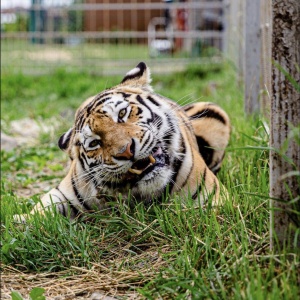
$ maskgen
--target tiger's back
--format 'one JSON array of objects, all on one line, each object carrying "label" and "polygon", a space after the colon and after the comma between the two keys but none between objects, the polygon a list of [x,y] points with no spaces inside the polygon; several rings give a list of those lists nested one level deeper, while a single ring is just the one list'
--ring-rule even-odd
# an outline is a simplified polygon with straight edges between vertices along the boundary
[{"label": "tiger's back", "polygon": [[200,153],[208,167],[212,170],[214,174],[217,174],[220,169],[225,153],[225,149],[228,143],[230,137],[231,127],[229,118],[226,112],[217,105],[210,102],[199,102],[184,106],[183,109],[189,118],[194,130]]}]

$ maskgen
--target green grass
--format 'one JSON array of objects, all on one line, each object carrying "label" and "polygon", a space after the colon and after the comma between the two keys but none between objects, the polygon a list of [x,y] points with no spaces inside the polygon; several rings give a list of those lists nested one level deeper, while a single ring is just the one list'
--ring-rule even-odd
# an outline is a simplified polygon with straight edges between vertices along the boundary
[{"label": "green grass", "polygon": [[[6,131],[10,132],[9,121],[26,117],[47,121],[54,117],[59,126],[54,136],[43,135],[39,146],[32,148],[19,148],[10,153],[1,152],[2,157],[1,208],[2,259],[4,271],[17,269],[24,277],[28,273],[39,273],[52,272],[51,276],[60,282],[67,278],[71,282],[79,277],[83,280],[73,285],[73,291],[84,285],[90,293],[108,285],[104,291],[125,298],[135,292],[148,299],[238,299],[296,299],[299,294],[299,255],[284,252],[280,255],[275,255],[269,251],[269,205],[267,200],[269,179],[268,151],[261,148],[267,147],[269,138],[264,120],[256,117],[245,118],[243,111],[242,92],[236,81],[235,74],[229,65],[217,66],[192,67],[186,72],[170,75],[154,76],[153,86],[156,91],[181,103],[194,100],[217,102],[228,112],[232,121],[232,135],[222,170],[218,176],[229,191],[229,200],[216,211],[209,208],[205,210],[189,202],[183,204],[176,196],[171,202],[148,208],[141,205],[131,209],[121,202],[116,204],[116,209],[106,215],[95,213],[92,219],[88,218],[71,222],[59,215],[41,217],[36,215],[26,226],[16,226],[12,221],[12,214],[27,212],[38,199],[38,194],[27,197],[19,196],[22,189],[35,187],[41,195],[46,182],[46,189],[51,187],[64,176],[67,157],[55,145],[61,133],[71,125],[73,112],[86,97],[120,82],[120,77],[102,78],[83,73],[71,73],[61,69],[48,76],[32,77],[20,75],[2,74],[2,122]],[[47,288],[51,285],[44,282],[41,287]],[[31,289],[37,282],[27,283]],[[57,293],[67,292],[60,289]]]},{"label": "green grass", "polygon": [[[149,51],[147,43],[141,39],[129,41],[129,39],[124,39],[124,41],[114,42],[109,43],[98,40],[93,43],[83,42],[78,45],[58,44],[34,44],[29,41],[13,39],[3,39],[1,42],[1,72],[16,72],[20,71],[27,74],[33,74],[38,75],[48,73],[51,71],[55,72],[56,68],[65,68],[72,71],[80,70],[84,72],[92,72],[96,74],[120,74],[120,71],[126,73],[130,61],[134,64],[137,60],[144,61],[152,60],[152,63],[162,67],[156,62],[163,58],[170,59],[170,55],[164,54],[159,55],[159,58],[153,59],[149,58]],[[219,56],[217,51],[210,48],[206,48],[201,51],[201,56],[206,57]],[[189,53],[182,51],[178,51],[171,55],[177,58],[186,59],[192,57]],[[199,58],[200,54],[196,54],[194,59]]]},{"label": "green grass", "polygon": [[121,43],[117,44],[101,42],[98,39],[98,44],[94,43],[83,43],[78,45],[56,44],[34,44],[28,41],[24,40],[3,39],[1,42],[1,70],[19,69],[28,69],[33,72],[40,69],[41,70],[45,69],[49,71],[51,69],[55,70],[58,67],[62,66],[68,68],[71,66],[76,70],[77,69],[90,70],[94,68],[95,72],[101,73],[102,66],[108,61],[114,62],[126,59],[135,59],[138,57],[144,60],[148,58],[148,47],[144,44],[125,44]]}]

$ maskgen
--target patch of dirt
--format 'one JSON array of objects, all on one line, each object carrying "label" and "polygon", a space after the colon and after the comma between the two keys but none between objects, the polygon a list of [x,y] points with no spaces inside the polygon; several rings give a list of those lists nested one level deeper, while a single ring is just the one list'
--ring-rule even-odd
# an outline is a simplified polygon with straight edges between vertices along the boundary
[{"label": "patch of dirt", "polygon": [[13,137],[8,135],[1,131],[1,150],[7,151],[11,151],[16,148],[19,144],[17,139]]},{"label": "patch of dirt", "polygon": [[46,61],[50,62],[63,61],[71,61],[72,59],[72,54],[69,52],[65,50],[59,49],[46,49],[36,52],[27,52],[26,55],[29,59],[33,60]]},{"label": "patch of dirt", "polygon": [[45,193],[47,192],[58,185],[61,181],[61,178],[59,178],[49,181],[42,181],[36,182],[33,184],[29,184],[28,186],[24,187],[20,187],[14,191],[17,197],[24,198],[28,198],[40,193]]},{"label": "patch of dirt", "polygon": [[[51,170],[47,165],[41,171],[37,172],[31,169],[24,169],[21,171],[33,180],[33,182],[25,185],[23,182],[18,180],[18,175],[20,171],[17,171],[7,175],[7,178],[12,185],[13,189],[12,190],[14,194],[18,197],[23,198],[28,198],[34,195],[39,194],[43,194],[47,192],[51,189],[57,186],[67,174],[70,164],[69,160],[66,158],[61,159],[55,159],[48,164],[58,164],[62,165],[62,170],[56,171]],[[50,176],[55,174],[55,178],[44,180],[43,181],[43,177],[48,175]]]},{"label": "patch of dirt", "polygon": [[[12,121],[6,126],[7,131],[9,131],[9,134],[4,134],[6,133],[1,132],[1,149],[6,151],[10,151],[21,145],[33,146],[37,144],[41,133],[46,133],[52,136],[58,126],[61,125],[57,122],[55,122],[51,119],[44,120],[40,122],[33,119],[27,118]],[[55,126],[52,124],[56,124]]]},{"label": "patch of dirt", "polygon": [[[27,296],[32,288],[37,287],[45,288],[45,295],[47,300],[69,300],[73,299],[80,300],[86,299],[95,300],[108,298],[106,300],[118,298],[135,300],[144,298],[134,291],[137,288],[143,286],[148,282],[155,277],[159,269],[166,266],[167,262],[163,260],[157,249],[152,248],[136,256],[129,259],[132,268],[125,270],[119,270],[119,266],[124,263],[124,256],[114,261],[110,261],[111,266],[107,266],[101,263],[92,263],[93,267],[89,269],[72,266],[70,269],[58,272],[36,273],[32,273],[22,272],[10,266],[5,267],[1,276],[1,291],[2,299],[11,299],[10,294],[12,290],[18,291],[23,297]],[[161,249],[164,252],[168,249]]]}]

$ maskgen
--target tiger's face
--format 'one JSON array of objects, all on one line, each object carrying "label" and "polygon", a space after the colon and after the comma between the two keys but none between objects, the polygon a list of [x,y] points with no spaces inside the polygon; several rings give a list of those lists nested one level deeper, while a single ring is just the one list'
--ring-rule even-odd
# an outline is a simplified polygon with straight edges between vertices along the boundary
[{"label": "tiger's face", "polygon": [[[176,115],[173,108],[166,102],[159,101],[152,92],[150,88],[142,88],[130,78],[128,85],[124,83],[110,90],[106,90],[83,104],[77,111],[74,129],[68,132],[69,136],[63,136],[60,142],[68,144],[68,152],[77,165],[77,171],[82,173],[82,178],[92,181],[97,188],[101,189],[102,193],[112,194],[121,193],[126,196],[130,188],[132,196],[138,199],[151,199],[160,195],[170,181],[172,174],[171,164],[177,156],[178,150],[180,146],[178,142],[179,129]],[[143,71],[142,67],[136,72],[145,77],[146,67]]]},{"label": "tiger's face", "polygon": [[[105,95],[105,102],[99,107],[91,111],[90,115],[78,129],[77,139],[78,149],[78,157],[82,159],[84,170],[98,169],[96,174],[99,184],[103,181],[107,181],[113,183],[121,182],[135,184],[139,181],[143,181],[144,185],[159,175],[166,176],[168,172],[168,154],[167,150],[159,136],[163,137],[165,133],[168,129],[161,126],[162,119],[150,110],[152,109],[145,102],[141,101],[143,96],[136,94],[127,94],[115,92],[109,95]],[[138,101],[139,99],[143,104]]]}]

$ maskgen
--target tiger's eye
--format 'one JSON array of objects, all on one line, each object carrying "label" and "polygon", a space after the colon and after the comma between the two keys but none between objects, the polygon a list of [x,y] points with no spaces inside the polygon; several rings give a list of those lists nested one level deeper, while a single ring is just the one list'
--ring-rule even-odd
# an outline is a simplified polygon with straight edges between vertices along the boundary
[{"label": "tiger's eye", "polygon": [[100,145],[100,140],[94,140],[89,143],[89,147],[91,147],[92,148],[97,146]]},{"label": "tiger's eye", "polygon": [[118,118],[121,119],[124,117],[126,113],[126,109],[125,108],[119,111],[119,113]]}]

